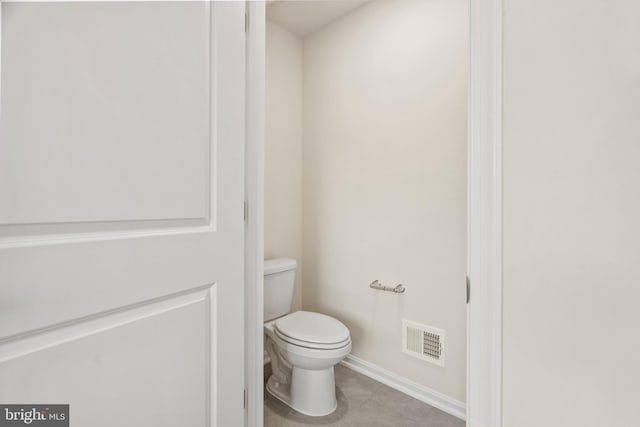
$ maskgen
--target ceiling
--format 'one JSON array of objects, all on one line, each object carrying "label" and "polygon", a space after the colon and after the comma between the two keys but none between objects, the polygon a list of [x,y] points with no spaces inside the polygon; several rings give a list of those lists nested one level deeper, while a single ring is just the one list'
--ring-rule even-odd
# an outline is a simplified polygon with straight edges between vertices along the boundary
[{"label": "ceiling", "polygon": [[369,0],[275,0],[267,2],[266,14],[267,18],[281,25],[290,31],[300,36],[305,36],[317,30],[369,1]]}]

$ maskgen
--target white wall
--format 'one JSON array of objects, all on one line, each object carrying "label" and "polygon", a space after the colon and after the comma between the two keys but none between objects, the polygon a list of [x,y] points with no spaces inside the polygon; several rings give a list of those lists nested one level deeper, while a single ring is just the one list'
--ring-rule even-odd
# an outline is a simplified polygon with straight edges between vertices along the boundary
[{"label": "white wall", "polygon": [[284,257],[295,258],[298,262],[298,267],[293,305],[294,310],[301,309],[302,257],[302,60],[302,40],[277,24],[267,20],[266,29],[266,107],[265,125],[266,129],[265,146],[265,258]]},{"label": "white wall", "polygon": [[544,425],[568,427],[640,426],[640,308],[640,55],[640,3],[635,0],[505,0],[504,49],[504,427],[536,427]]},{"label": "white wall", "polygon": [[[333,315],[347,324],[352,334],[354,355],[464,402],[465,396],[466,309],[465,302],[466,240],[466,150],[468,25],[466,0],[406,0],[402,1],[374,1],[304,39],[304,279],[303,308]],[[401,353],[401,320],[406,318],[447,330],[448,355],[444,369]],[[388,285],[404,284],[408,290],[403,296],[374,290],[367,287],[375,278]]]}]

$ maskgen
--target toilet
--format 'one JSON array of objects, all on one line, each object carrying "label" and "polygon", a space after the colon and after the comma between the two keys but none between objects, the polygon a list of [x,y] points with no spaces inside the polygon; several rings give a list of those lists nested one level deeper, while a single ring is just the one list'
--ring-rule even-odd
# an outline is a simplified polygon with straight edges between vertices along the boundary
[{"label": "toilet", "polygon": [[297,311],[290,314],[295,278],[296,261],[292,259],[280,258],[264,261],[264,313],[265,349],[271,364],[272,374],[268,380],[266,388],[268,392],[296,411],[309,416],[323,416],[332,413],[337,407],[334,376],[334,366],[342,360],[350,353],[352,345],[349,331],[346,326],[339,321],[327,315],[306,311]]}]

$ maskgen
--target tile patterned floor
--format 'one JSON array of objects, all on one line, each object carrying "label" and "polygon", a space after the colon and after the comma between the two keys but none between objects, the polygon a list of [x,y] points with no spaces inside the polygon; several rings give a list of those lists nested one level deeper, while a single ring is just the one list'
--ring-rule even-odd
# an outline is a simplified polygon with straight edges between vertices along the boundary
[{"label": "tile patterned floor", "polygon": [[273,397],[265,389],[264,422],[264,427],[299,427],[312,425],[338,427],[464,427],[465,423],[461,420],[410,397],[376,381],[342,366],[338,365],[335,370],[338,402],[338,409],[331,415],[324,417],[308,417],[294,411]]}]

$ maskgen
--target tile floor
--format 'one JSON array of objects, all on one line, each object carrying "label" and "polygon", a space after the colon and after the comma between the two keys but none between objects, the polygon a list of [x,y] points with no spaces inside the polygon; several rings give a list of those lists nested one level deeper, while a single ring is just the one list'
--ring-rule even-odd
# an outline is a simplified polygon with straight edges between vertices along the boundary
[{"label": "tile floor", "polygon": [[272,396],[265,389],[264,422],[264,427],[298,427],[312,425],[339,427],[463,427],[466,423],[459,419],[421,402],[367,377],[338,364],[335,369],[335,375],[337,390],[338,408],[334,413],[324,417],[308,417],[294,411]]}]

